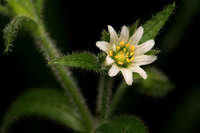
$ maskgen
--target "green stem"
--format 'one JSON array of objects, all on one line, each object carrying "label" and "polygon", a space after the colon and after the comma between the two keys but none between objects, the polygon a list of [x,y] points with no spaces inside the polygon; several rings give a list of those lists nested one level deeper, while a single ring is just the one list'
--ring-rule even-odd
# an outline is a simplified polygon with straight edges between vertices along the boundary
[{"label": "green stem", "polygon": [[[94,125],[92,117],[88,108],[79,90],[79,89],[73,81],[71,74],[70,76],[70,72],[66,67],[59,65],[55,65],[57,66],[50,66],[59,80],[67,91],[69,92],[72,99],[74,103],[77,107],[81,115],[85,125],[89,131],[93,130]],[[43,26],[39,26],[38,31],[36,32],[34,32],[34,37],[37,39],[35,40],[40,42],[39,45],[42,50],[43,50],[44,54],[43,54],[47,60],[57,57],[59,57],[60,53],[51,40],[48,36]]]},{"label": "green stem", "polygon": [[97,105],[97,110],[96,110],[99,115],[100,119],[100,120],[104,120],[108,118],[108,114],[110,107],[110,100],[111,94],[112,90],[111,92],[112,83],[113,83],[111,78],[109,78],[105,76],[103,76],[100,80],[99,84],[97,102],[98,102]]},{"label": "green stem", "polygon": [[111,102],[110,110],[109,115],[109,116],[113,115],[117,108],[117,107],[119,104],[121,100],[126,92],[128,88],[126,83],[123,81],[122,81],[118,87]]},{"label": "green stem", "polygon": [[0,14],[1,14],[5,16],[9,16],[9,11],[7,7],[0,5]]}]

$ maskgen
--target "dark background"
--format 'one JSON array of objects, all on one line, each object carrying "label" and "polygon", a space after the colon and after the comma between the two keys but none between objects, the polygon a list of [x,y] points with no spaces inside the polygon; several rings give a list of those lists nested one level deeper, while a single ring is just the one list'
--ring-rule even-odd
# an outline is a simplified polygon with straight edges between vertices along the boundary
[{"label": "dark background", "polygon": [[[200,29],[199,25],[200,21],[200,0],[176,0],[176,10],[175,12],[156,38],[156,47],[162,50],[158,60],[154,64],[166,73],[175,85],[176,89],[163,98],[157,99],[147,97],[137,93],[132,88],[122,103],[126,105],[121,111],[139,116],[146,124],[150,132],[159,133],[159,132],[174,133],[182,132],[189,133],[199,133],[200,113],[195,113],[196,109],[200,110],[198,104],[200,104],[199,63],[199,33]],[[101,31],[106,28],[108,24],[112,25],[118,31],[122,25],[132,25],[139,17],[141,20],[141,24],[152,17],[151,16],[162,9],[165,5],[173,3],[171,0],[133,0],[129,1],[125,0],[121,1],[80,1],[50,0],[46,2],[44,13],[45,23],[51,37],[56,40],[57,45],[62,50],[64,54],[70,53],[73,51],[82,51],[86,50],[97,54],[100,50],[95,46],[95,42],[100,40]],[[54,77],[50,70],[46,68],[46,63],[41,56],[31,37],[25,33],[19,35],[14,43],[15,46],[12,52],[7,55],[0,54],[0,71],[1,77],[0,81],[1,85],[0,90],[0,119],[5,114],[9,106],[16,98],[19,95],[28,89],[42,87],[61,88]],[[28,120],[22,120],[13,127],[13,132],[29,132],[30,128],[34,132],[65,132],[69,130],[57,124],[33,117]],[[73,71],[78,80],[79,85],[84,93],[91,108],[94,110],[97,91],[95,88],[98,80],[98,75],[96,74],[83,72],[78,70]],[[0,30],[2,31],[4,26],[10,21],[6,17],[0,16]],[[0,32],[0,51],[3,52],[4,48],[2,36],[2,32]]]}]

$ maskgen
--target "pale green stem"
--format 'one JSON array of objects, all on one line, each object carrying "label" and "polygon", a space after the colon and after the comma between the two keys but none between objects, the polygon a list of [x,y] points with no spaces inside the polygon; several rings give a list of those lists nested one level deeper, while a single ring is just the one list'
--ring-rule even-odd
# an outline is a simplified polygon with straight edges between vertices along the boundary
[{"label": "pale green stem", "polygon": [[[93,130],[94,125],[92,117],[88,108],[79,90],[79,89],[73,81],[71,77],[70,72],[66,67],[59,65],[55,65],[57,66],[50,66],[64,87],[69,93],[74,103],[77,107],[81,115],[83,120],[86,127],[89,131]],[[34,32],[33,34],[36,39],[36,41],[39,41],[40,48],[43,50],[45,58],[48,60],[57,57],[59,57],[59,51],[55,46],[51,40],[48,36],[43,26],[40,25],[37,32]]]},{"label": "pale green stem", "polygon": [[108,113],[110,109],[110,99],[112,91],[111,89],[112,85],[113,81],[112,83],[113,80],[109,77],[104,76],[104,77],[101,78],[99,83],[97,104],[97,110],[96,110],[100,118],[100,120],[104,120],[108,118]]},{"label": "pale green stem", "polygon": [[119,104],[121,100],[125,94],[128,88],[126,83],[123,81],[122,81],[119,86],[118,86],[113,98],[111,102],[110,110],[109,115],[109,116],[113,115],[117,108],[117,107]]}]

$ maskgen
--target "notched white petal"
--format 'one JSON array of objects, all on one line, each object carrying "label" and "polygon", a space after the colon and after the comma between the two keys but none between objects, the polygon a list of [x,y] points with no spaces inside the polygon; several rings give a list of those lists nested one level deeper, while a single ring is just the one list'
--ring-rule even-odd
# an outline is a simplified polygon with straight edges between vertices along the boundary
[{"label": "notched white petal", "polygon": [[127,42],[129,38],[129,30],[127,26],[123,26],[121,30],[120,37],[119,36],[119,41],[122,41]]},{"label": "notched white petal", "polygon": [[103,41],[98,41],[97,43],[96,41],[96,46],[100,49],[105,52],[108,52],[110,50],[111,46],[112,45],[107,42]]},{"label": "notched white petal", "polygon": [[133,63],[134,63],[134,64],[139,66],[144,65],[150,64],[156,60],[157,58],[157,56],[141,55],[137,56],[136,55]]},{"label": "notched white petal", "polygon": [[116,32],[112,26],[108,25],[108,29],[110,36],[110,42],[112,43],[116,43],[118,40],[118,36]]},{"label": "notched white petal", "polygon": [[147,75],[145,71],[140,67],[136,65],[132,65],[130,68],[132,72],[135,72],[139,74],[143,79],[147,79]]},{"label": "notched white petal", "polygon": [[118,67],[114,64],[113,64],[111,68],[110,68],[108,73],[110,77],[112,77],[116,76],[119,72],[120,71]]},{"label": "notched white petal", "polygon": [[133,81],[133,77],[132,72],[130,69],[121,69],[122,74],[128,86],[129,84],[129,86],[132,85]]},{"label": "notched white petal", "polygon": [[137,45],[142,37],[144,30],[142,26],[141,25],[131,37],[129,41],[129,43],[133,45]]},{"label": "notched white petal", "polygon": [[135,55],[140,55],[144,54],[153,48],[153,47],[155,43],[155,41],[153,40],[149,40],[147,41],[142,44],[136,46]]},{"label": "notched white petal", "polygon": [[110,65],[114,63],[114,60],[109,56],[107,56],[105,61],[105,65]]}]

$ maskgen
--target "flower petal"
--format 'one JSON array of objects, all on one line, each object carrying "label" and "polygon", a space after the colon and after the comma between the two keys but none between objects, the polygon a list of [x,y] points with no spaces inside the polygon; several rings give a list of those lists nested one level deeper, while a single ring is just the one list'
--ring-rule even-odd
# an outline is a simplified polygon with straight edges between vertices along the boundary
[{"label": "flower petal", "polygon": [[110,56],[107,56],[105,61],[105,65],[110,65],[115,62],[114,61]]},{"label": "flower petal", "polygon": [[116,64],[113,64],[108,73],[110,77],[112,77],[116,76],[119,72],[120,71]]},{"label": "flower petal", "polygon": [[140,56],[135,56],[134,63],[133,61],[134,64],[139,66],[144,65],[150,64],[156,60],[157,58],[157,56],[153,56],[143,55],[138,55]]},{"label": "flower petal", "polygon": [[133,81],[133,77],[132,72],[130,69],[121,69],[122,74],[128,86],[129,84],[129,86],[132,85]]},{"label": "flower petal", "polygon": [[138,45],[136,46],[135,55],[142,55],[146,53],[147,52],[152,49],[155,43],[155,41],[153,40],[149,40],[143,43],[144,44]]},{"label": "flower petal", "polygon": [[140,67],[136,65],[132,65],[130,68],[132,72],[136,72],[137,73],[144,79],[148,78],[147,77],[147,75],[145,71]]},{"label": "flower petal", "polygon": [[107,53],[111,48],[112,45],[107,42],[103,41],[98,41],[97,43],[96,41],[96,46],[103,51]]},{"label": "flower petal", "polygon": [[108,25],[108,30],[110,34],[110,42],[113,44],[117,42],[118,40],[118,36],[116,32],[112,26]]},{"label": "flower petal", "polygon": [[133,45],[137,45],[139,42],[143,34],[144,30],[142,26],[141,25],[131,37],[129,41],[129,43]]},{"label": "flower petal", "polygon": [[120,37],[119,36],[119,41],[122,41],[127,42],[129,38],[129,28],[128,30],[127,26],[123,26],[121,30]]}]

